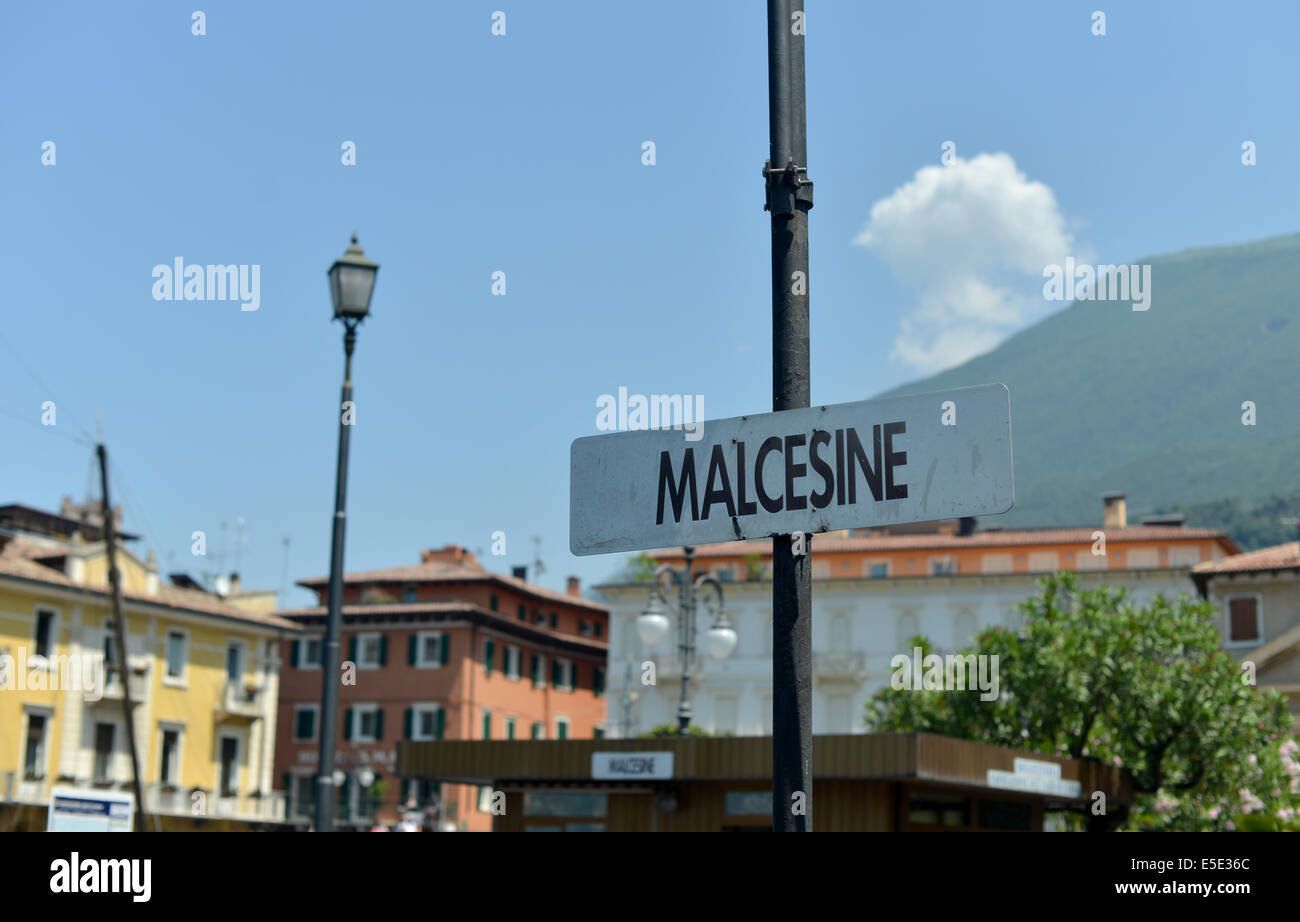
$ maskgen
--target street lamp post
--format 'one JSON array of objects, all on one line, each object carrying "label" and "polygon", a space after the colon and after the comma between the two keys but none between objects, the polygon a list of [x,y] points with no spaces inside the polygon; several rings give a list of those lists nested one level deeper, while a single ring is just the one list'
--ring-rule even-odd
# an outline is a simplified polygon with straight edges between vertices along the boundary
[{"label": "street lamp post", "polygon": [[[657,646],[667,634],[670,624],[664,610],[675,611],[678,617],[679,647],[682,657],[682,675],[681,696],[678,711],[678,735],[688,735],[692,712],[689,696],[689,680],[693,677],[695,664],[695,616],[697,600],[712,612],[715,620],[705,639],[706,650],[716,659],[725,659],[735,648],[738,638],[736,632],[730,625],[723,605],[724,595],[721,583],[712,576],[705,574],[693,579],[694,547],[685,547],[685,564],[684,575],[666,563],[656,569],[647,609],[637,620],[637,633],[643,643],[652,648]],[[674,585],[678,588],[676,606],[669,597]]]},{"label": "street lamp post", "polygon": [[345,371],[340,412],[336,489],[326,635],[322,653],[322,687],[319,756],[316,784],[316,831],[327,832],[334,830],[334,791],[333,776],[340,673],[340,644],[347,471],[350,429],[354,416],[352,400],[352,359],[358,325],[368,316],[378,265],[367,259],[353,233],[350,246],[328,271],[334,318],[344,322]]}]

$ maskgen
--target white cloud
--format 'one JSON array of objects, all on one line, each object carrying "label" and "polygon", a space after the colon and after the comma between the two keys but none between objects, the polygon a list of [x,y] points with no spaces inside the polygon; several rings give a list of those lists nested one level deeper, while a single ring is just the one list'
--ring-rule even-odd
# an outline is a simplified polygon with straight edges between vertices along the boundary
[{"label": "white cloud", "polygon": [[853,242],[875,251],[902,284],[916,292],[916,303],[903,313],[892,356],[927,372],[954,366],[995,346],[1007,335],[1053,307],[1042,298],[1042,272],[1045,265],[1062,264],[1074,245],[1051,188],[1040,182],[1029,181],[1007,153],[995,153],[919,169],[913,179],[873,205],[868,222]]}]

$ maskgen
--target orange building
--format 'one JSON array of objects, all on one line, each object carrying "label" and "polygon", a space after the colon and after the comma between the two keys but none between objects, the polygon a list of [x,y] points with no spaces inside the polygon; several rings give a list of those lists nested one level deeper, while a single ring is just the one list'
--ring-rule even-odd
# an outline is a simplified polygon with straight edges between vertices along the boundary
[{"label": "orange building", "polygon": [[[397,775],[395,753],[398,740],[566,739],[600,737],[604,732],[608,608],[581,597],[577,578],[571,577],[565,594],[527,582],[522,567],[509,576],[488,571],[466,549],[453,545],[422,553],[420,564],[344,575],[342,660],[354,664],[352,685],[344,667],[335,769],[346,777],[339,789],[338,826],[358,828],[391,823],[408,811],[421,813],[425,820],[475,831],[492,828],[490,792],[463,785],[441,785]],[[320,577],[298,583],[318,593],[321,606],[276,613],[303,626],[305,635],[284,645],[276,762],[289,792],[289,815],[306,822],[313,812],[322,677],[320,662],[327,615],[328,578]]]}]

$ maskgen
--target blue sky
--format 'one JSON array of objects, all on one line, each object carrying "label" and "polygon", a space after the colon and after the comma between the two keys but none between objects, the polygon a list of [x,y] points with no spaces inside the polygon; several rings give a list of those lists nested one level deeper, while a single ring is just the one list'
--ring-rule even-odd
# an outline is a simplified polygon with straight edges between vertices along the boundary
[{"label": "blue sky", "polygon": [[[488,551],[494,530],[506,532],[508,555],[485,561],[496,569],[531,562],[535,534],[553,587],[571,572],[596,582],[621,564],[621,557],[572,558],[568,548],[568,443],[595,432],[596,398],[614,392],[701,394],[710,419],[770,409],[768,235],[760,171],[767,149],[765,16],[761,2],[417,3],[196,3],[192,5],[7,3],[0,7],[0,80],[8,88],[0,130],[0,245],[7,306],[0,342],[0,500],[54,508],[63,494],[85,498],[91,448],[74,438],[101,414],[129,529],[143,533],[167,570],[231,569],[236,519],[244,519],[243,583],[279,588],[287,535],[289,580],[327,573],[342,353],[323,275],[355,229],[381,272],[358,348],[346,566],[356,569],[418,561],[418,549],[453,542]],[[811,228],[812,399],[824,403],[861,399],[921,375],[1042,316],[1034,261],[1059,251],[1111,261],[1295,232],[1295,182],[1283,165],[1300,143],[1295,4],[1106,3],[1106,35],[1091,34],[1090,3],[889,4],[809,1],[807,49],[809,162],[817,193]],[[186,262],[260,265],[262,305],[152,300],[152,268],[181,256]],[[207,531],[209,560],[190,556],[190,533]],[[42,401],[57,401],[57,426],[40,426]],[[194,6],[206,12],[206,36],[190,34]],[[1241,165],[1242,141],[1257,143],[1257,166]],[[357,143],[357,166],[341,165],[340,144]],[[491,35],[492,12],[506,12],[506,35]],[[507,295],[490,294],[495,270],[506,272]],[[45,140],[56,142],[55,166],[40,163]],[[643,141],[655,142],[656,165],[642,165]],[[939,166],[948,139],[960,161]]]}]

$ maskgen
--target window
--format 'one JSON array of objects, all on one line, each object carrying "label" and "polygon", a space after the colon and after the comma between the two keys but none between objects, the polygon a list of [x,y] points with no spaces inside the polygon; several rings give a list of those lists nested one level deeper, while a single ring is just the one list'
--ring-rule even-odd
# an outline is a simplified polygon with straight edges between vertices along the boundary
[{"label": "window", "polygon": [[950,557],[936,557],[929,559],[929,571],[930,575],[951,575],[957,573],[955,560]]},{"label": "window", "polygon": [[1134,548],[1129,551],[1128,562],[1128,569],[1153,569],[1159,566],[1158,548]]},{"label": "window", "polygon": [[593,692],[596,697],[602,697],[606,691],[605,669],[598,666],[593,668]]},{"label": "window", "polygon": [[593,626],[594,628],[594,636],[598,638],[602,636],[603,629],[603,625],[600,621],[596,621]]},{"label": "window", "polygon": [[511,645],[505,648],[505,673],[508,679],[518,680],[521,674],[522,654],[519,647]]},{"label": "window", "polygon": [[414,586],[406,586],[403,590],[403,602],[408,603],[413,603],[417,601],[417,588]]},{"label": "window", "polygon": [[714,700],[712,727],[713,732],[717,734],[735,734],[738,725],[739,703],[737,696],[716,696]]},{"label": "window", "polygon": [[1030,804],[1025,803],[998,801],[979,801],[979,824],[981,828],[1018,831],[1030,831],[1032,827],[1033,809]]},{"label": "window", "polygon": [[851,699],[847,696],[831,696],[826,699],[827,705],[827,722],[829,733],[846,734],[851,732]]},{"label": "window", "polygon": [[562,740],[567,739],[569,735],[570,721],[568,717],[556,717],[556,738]]},{"label": "window", "polygon": [[875,579],[887,578],[889,574],[889,566],[888,562],[878,562],[868,561],[865,565],[865,574],[868,578]]},{"label": "window", "polygon": [[386,637],[378,633],[362,633],[355,636],[352,640],[352,658],[358,668],[380,668],[385,664],[386,656]]},{"label": "window", "polygon": [[569,691],[573,690],[574,667],[571,661],[556,658],[552,663],[552,686],[557,689]]},{"label": "window", "polygon": [[533,722],[530,731],[530,738],[536,740],[545,739],[545,725],[541,722]]},{"label": "window", "polygon": [[506,740],[515,740],[516,724],[516,718],[508,716],[505,719]]},{"label": "window", "polygon": [[112,619],[105,619],[103,634],[103,657],[106,677],[112,675],[116,667],[116,657],[115,652],[116,646]]},{"label": "window", "polygon": [[294,815],[309,817],[314,816],[315,808],[314,798],[315,792],[314,775],[307,774],[294,776]]},{"label": "window", "polygon": [[558,629],[558,616],[554,612],[549,615],[549,627],[552,629]]},{"label": "window", "polygon": [[345,739],[361,742],[376,742],[382,739],[383,729],[383,713],[377,704],[355,705],[347,711],[345,717]]},{"label": "window", "polygon": [[54,628],[55,612],[48,610],[38,610],[36,614],[35,635],[34,639],[35,655],[47,658],[51,657],[53,653]]},{"label": "window", "polygon": [[433,703],[428,704],[417,704],[407,710],[407,738],[419,741],[439,740],[443,738],[445,730],[445,712],[440,705]]},{"label": "window", "polygon": [[93,767],[93,780],[98,783],[105,783],[112,780],[112,760],[115,728],[113,724],[107,723],[97,723],[95,727],[95,743]]},{"label": "window", "polygon": [[318,710],[318,705],[311,704],[307,705],[294,705],[294,741],[311,741],[316,739],[316,722]]},{"label": "window", "polygon": [[176,785],[179,775],[180,730],[163,728],[160,749],[160,757],[159,780],[163,785]]},{"label": "window", "polygon": [[518,606],[518,620],[526,621],[527,617],[526,608],[525,604],[521,603]]},{"label": "window", "polygon": [[531,654],[531,674],[534,687],[541,687],[544,683],[544,657],[537,654]]},{"label": "window", "polygon": [[[597,818],[605,817],[607,812],[607,794],[571,793],[525,792],[523,796],[523,812],[525,816],[547,816]],[[767,812],[771,811],[771,795],[768,794]]]},{"label": "window", "polygon": [[584,619],[579,619],[579,633],[584,636],[590,636],[592,632],[592,628],[590,623]]},{"label": "window", "polygon": [[243,672],[243,649],[242,644],[233,642],[228,644],[226,660],[226,673],[228,682],[235,685],[241,680]]},{"label": "window", "polygon": [[728,815],[751,816],[761,816],[770,815],[772,810],[773,792],[769,791],[727,791],[724,795],[724,812]]},{"label": "window", "polygon": [[482,716],[482,739],[487,740],[491,740],[491,711],[485,710]]},{"label": "window", "polygon": [[1002,573],[1011,573],[1013,569],[1012,555],[1008,553],[983,554],[981,568],[983,573],[995,574]]},{"label": "window", "polygon": [[1227,602],[1228,612],[1228,643],[1233,644],[1243,644],[1256,643],[1262,640],[1260,622],[1260,605],[1258,596],[1230,597]]},{"label": "window", "polygon": [[419,668],[437,668],[449,662],[449,636],[440,632],[432,631],[411,635],[408,640],[408,663]]},{"label": "window", "polygon": [[1195,546],[1188,547],[1174,547],[1169,550],[1169,566],[1176,568],[1189,568],[1201,562],[1201,552],[1199,547]]},{"label": "window", "polygon": [[970,800],[964,797],[927,793],[913,793],[909,795],[909,823],[919,825],[954,827],[970,826]]},{"label": "window", "polygon": [[175,631],[169,631],[167,635],[167,678],[178,680],[183,680],[186,660],[186,636],[183,632]]},{"label": "window", "polygon": [[230,736],[221,736],[220,741],[220,766],[219,797],[233,797],[238,795],[238,774],[239,742],[238,738]]},{"label": "window", "polygon": [[318,637],[313,637],[295,641],[295,655],[297,659],[295,665],[299,668],[309,669],[320,668],[322,659],[323,639]]},{"label": "window", "polygon": [[24,780],[32,781],[43,779],[45,772],[45,753],[46,715],[31,713],[28,717],[27,734],[24,755]]},{"label": "window", "polygon": [[489,638],[485,638],[484,643],[484,664],[485,674],[490,675],[494,669],[495,651],[495,643],[493,639]]},{"label": "window", "polygon": [[1059,555],[1056,551],[1039,551],[1028,553],[1028,571],[1033,572],[1054,572],[1060,568]]},{"label": "window", "polygon": [[490,610],[495,611],[499,611],[499,600],[497,595],[493,594],[490,595],[489,606]]},{"label": "window", "polygon": [[830,578],[830,562],[825,560],[819,561],[813,560],[811,568],[811,578],[815,580],[826,580]]}]

